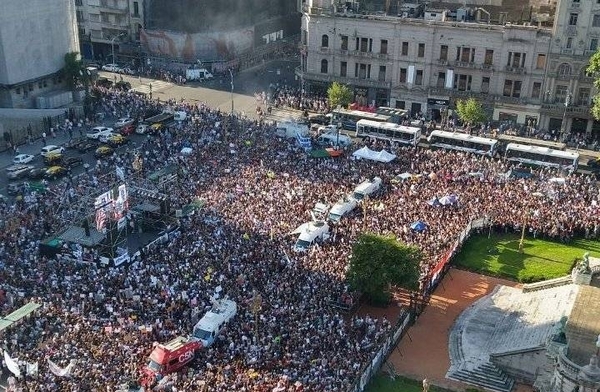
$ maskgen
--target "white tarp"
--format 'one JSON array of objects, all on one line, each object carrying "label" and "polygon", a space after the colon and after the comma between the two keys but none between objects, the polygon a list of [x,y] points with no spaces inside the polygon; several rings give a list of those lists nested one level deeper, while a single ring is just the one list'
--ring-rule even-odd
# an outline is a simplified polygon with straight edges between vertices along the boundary
[{"label": "white tarp", "polygon": [[48,358],[48,363],[49,369],[53,374],[59,377],[63,377],[68,376],[70,375],[74,367],[76,361],[75,360],[71,360],[69,364],[65,368],[61,368],[55,363],[49,359]]},{"label": "white tarp", "polygon": [[353,156],[358,158],[365,159],[373,160],[374,161],[387,163],[395,159],[396,155],[390,153],[384,150],[377,152],[372,150],[365,146],[358,150],[353,153]]},{"label": "white tarp", "polygon": [[21,378],[21,372],[17,363],[13,358],[11,358],[7,351],[4,351],[4,359],[6,366],[10,372],[14,374],[17,378]]}]

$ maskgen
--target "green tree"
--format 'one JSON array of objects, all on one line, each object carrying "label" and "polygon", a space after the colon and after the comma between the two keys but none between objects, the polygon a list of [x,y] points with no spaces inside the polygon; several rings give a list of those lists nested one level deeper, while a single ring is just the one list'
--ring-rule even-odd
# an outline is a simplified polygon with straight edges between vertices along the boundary
[{"label": "green tree", "polygon": [[456,104],[456,110],[459,117],[464,123],[468,123],[472,125],[483,122],[487,119],[487,115],[482,105],[478,101],[473,98],[469,98],[466,100],[458,100]]},{"label": "green tree", "polygon": [[79,59],[79,52],[70,52],[65,54],[64,59],[64,66],[62,70],[62,74],[66,81],[68,88],[72,89],[76,88],[79,84],[84,82],[86,77],[85,69],[82,60]]},{"label": "green tree", "polygon": [[337,82],[333,82],[331,86],[328,89],[328,99],[330,107],[334,108],[339,105],[345,108],[352,102],[353,95],[351,89],[346,85],[341,84]]},{"label": "green tree", "polygon": [[[594,85],[599,92],[600,90],[600,49],[594,53],[590,59],[586,72],[587,76],[594,77]],[[600,92],[593,97],[593,104],[591,108],[591,113],[595,119],[600,120]]]},{"label": "green tree", "polygon": [[411,290],[417,290],[422,255],[419,249],[402,244],[393,236],[382,236],[369,233],[360,234],[352,249],[352,255],[346,277],[351,288],[362,292],[371,302],[381,304],[389,302],[391,295],[389,291],[390,285],[397,286]]}]

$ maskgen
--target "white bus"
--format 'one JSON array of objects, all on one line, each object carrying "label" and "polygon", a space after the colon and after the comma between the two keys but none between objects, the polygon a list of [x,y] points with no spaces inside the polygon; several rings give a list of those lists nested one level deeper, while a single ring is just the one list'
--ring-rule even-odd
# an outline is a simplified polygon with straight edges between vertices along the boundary
[{"label": "white bus", "polygon": [[417,127],[412,127],[386,122],[380,122],[362,119],[358,121],[356,125],[356,137],[364,138],[367,137],[382,140],[387,140],[391,142],[395,142],[415,146],[419,143],[421,136],[421,129]]},{"label": "white bus", "polygon": [[489,156],[491,157],[495,154],[498,141],[494,139],[474,136],[464,133],[434,130],[428,138],[430,147],[449,149]]},{"label": "white bus", "polygon": [[509,143],[506,148],[505,157],[508,161],[521,163],[529,165],[541,166],[557,168],[564,168],[573,171],[577,169],[579,154],[575,152],[562,151],[545,147],[533,146],[513,143]]},{"label": "white bus", "polygon": [[356,127],[357,122],[363,119],[371,120],[378,122],[392,122],[391,120],[392,116],[388,115],[355,110],[339,109],[335,109],[332,113],[332,124],[337,125],[341,123],[343,129],[354,131]]}]

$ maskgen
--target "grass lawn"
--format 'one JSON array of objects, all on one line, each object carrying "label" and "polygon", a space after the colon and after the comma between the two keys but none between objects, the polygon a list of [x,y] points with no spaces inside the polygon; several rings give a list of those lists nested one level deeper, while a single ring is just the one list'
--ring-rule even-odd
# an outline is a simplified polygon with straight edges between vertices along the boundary
[{"label": "grass lawn", "polygon": [[517,233],[504,235],[494,234],[490,238],[486,235],[477,235],[470,238],[465,244],[461,252],[456,256],[457,266],[474,272],[501,277],[526,283],[533,282],[560,277],[569,274],[574,265],[575,259],[581,260],[584,253],[589,251],[591,256],[600,257],[600,241],[576,240],[567,245],[540,239],[525,238],[523,254],[519,253],[518,248],[520,237]]},{"label": "grass lawn", "polygon": [[[398,376],[392,381],[388,375],[379,374],[373,378],[366,388],[366,392],[422,392],[422,381],[414,380]],[[432,385],[429,390],[431,392],[450,392],[446,390]]]}]

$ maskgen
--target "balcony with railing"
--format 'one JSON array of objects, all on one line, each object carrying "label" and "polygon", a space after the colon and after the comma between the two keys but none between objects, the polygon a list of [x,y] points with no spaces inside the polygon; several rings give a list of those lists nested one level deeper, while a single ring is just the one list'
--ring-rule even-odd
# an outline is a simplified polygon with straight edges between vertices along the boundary
[{"label": "balcony with railing", "polygon": [[457,61],[459,60],[452,62],[452,65],[455,67],[460,68],[464,68],[475,69],[479,68],[479,65],[477,63],[468,61]]},{"label": "balcony with railing", "polygon": [[508,65],[505,67],[505,71],[508,72],[518,74],[525,74],[526,72],[526,68],[518,66],[512,66]]}]

